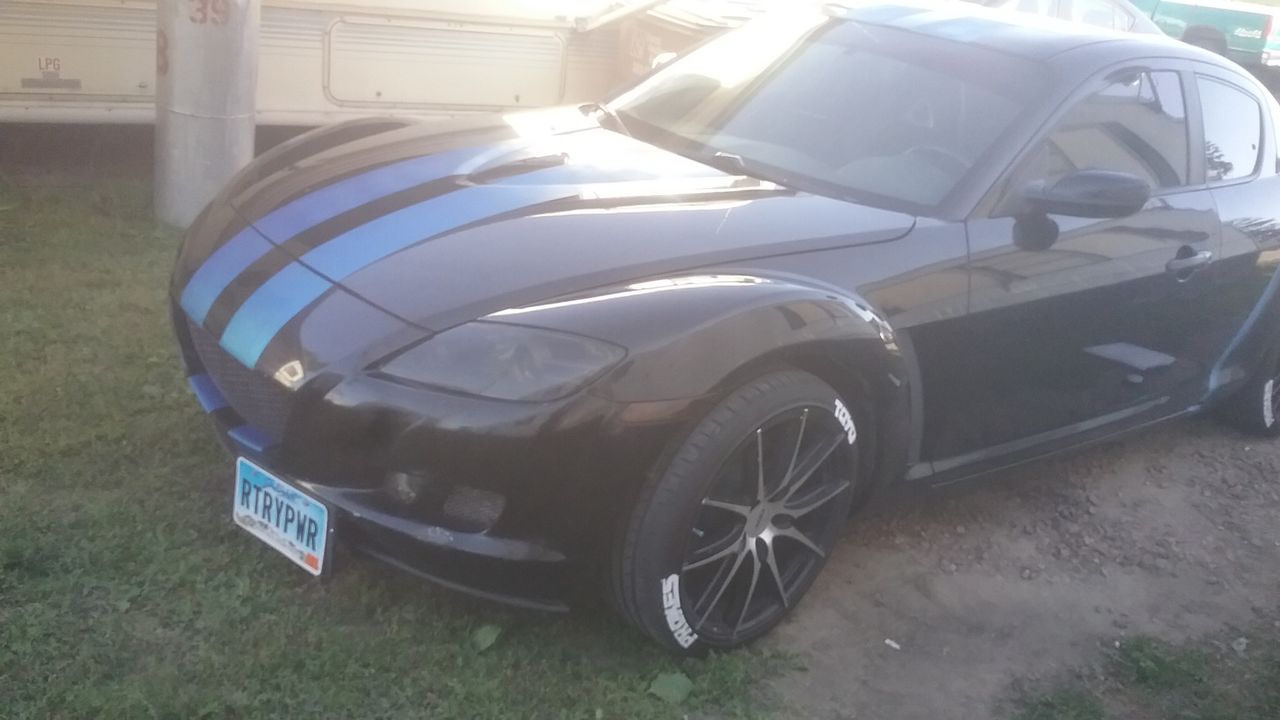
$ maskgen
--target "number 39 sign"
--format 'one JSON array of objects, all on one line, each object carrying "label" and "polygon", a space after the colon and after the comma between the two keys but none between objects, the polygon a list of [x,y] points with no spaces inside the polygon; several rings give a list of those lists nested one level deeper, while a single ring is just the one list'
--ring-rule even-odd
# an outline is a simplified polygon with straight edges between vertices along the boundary
[{"label": "number 39 sign", "polygon": [[193,23],[202,25],[206,24],[223,25],[230,21],[232,12],[230,0],[189,0],[190,8],[189,20]]},{"label": "number 39 sign", "polygon": [[[231,0],[185,0],[187,5],[186,18],[191,24],[199,26],[223,26],[229,24],[234,18],[236,3]],[[163,29],[158,31],[156,45],[156,69],[159,76],[165,76],[170,68],[170,38]]]}]

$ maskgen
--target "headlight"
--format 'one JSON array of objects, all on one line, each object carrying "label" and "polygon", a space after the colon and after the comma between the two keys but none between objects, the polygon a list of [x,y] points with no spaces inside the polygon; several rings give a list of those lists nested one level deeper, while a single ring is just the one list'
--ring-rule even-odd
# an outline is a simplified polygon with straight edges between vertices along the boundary
[{"label": "headlight", "polygon": [[418,384],[490,398],[524,401],[545,401],[564,397],[583,387],[623,359],[626,351],[612,344],[572,334],[490,322],[476,321],[447,331],[415,345],[382,363],[377,369],[381,373]]}]

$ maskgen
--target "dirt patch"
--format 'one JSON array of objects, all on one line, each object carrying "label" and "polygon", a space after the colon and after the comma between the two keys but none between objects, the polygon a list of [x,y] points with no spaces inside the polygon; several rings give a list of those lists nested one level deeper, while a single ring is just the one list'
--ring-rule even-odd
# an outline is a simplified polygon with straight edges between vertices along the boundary
[{"label": "dirt patch", "polygon": [[1248,438],[1205,419],[1194,419],[1058,459],[1031,464],[983,480],[875,510],[855,520],[819,580],[796,614],[774,633],[770,643],[798,654],[805,670],[780,679],[774,687],[790,716],[817,718],[971,719],[1001,716],[1012,680],[1051,676],[1094,657],[1098,643],[1136,632],[1174,641],[1260,622],[1280,609],[1280,443]]}]

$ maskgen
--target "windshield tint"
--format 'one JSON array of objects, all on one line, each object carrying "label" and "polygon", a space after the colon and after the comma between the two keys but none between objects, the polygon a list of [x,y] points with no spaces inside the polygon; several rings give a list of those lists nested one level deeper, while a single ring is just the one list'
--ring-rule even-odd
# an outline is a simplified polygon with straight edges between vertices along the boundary
[{"label": "windshield tint", "polygon": [[1045,83],[1039,67],[1026,60],[931,36],[809,14],[768,15],[703,47],[648,78],[610,103],[632,132],[643,139],[716,164],[732,161],[738,170],[807,190],[918,211],[938,206],[957,187]]}]

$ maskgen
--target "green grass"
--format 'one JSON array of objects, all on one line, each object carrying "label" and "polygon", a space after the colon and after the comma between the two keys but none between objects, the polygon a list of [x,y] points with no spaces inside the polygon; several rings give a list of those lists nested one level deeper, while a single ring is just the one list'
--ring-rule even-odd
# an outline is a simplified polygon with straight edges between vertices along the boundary
[{"label": "green grass", "polygon": [[[514,612],[470,601],[367,562],[350,563],[331,580],[316,583],[230,523],[226,492],[232,465],[184,385],[167,322],[164,292],[178,237],[151,222],[145,185],[135,181],[62,188],[23,188],[0,181],[0,596],[0,715],[6,718],[270,717],[587,718],[752,717],[761,713],[756,680],[787,663],[755,651],[686,661],[665,654],[607,615],[588,612],[565,618]],[[694,683],[684,704],[674,706],[646,692],[656,675],[683,671]],[[502,628],[496,643],[480,652],[469,638],[486,624]]]},{"label": "green grass", "polygon": [[1031,698],[1026,699],[1019,708],[1016,716],[1017,720],[1104,720],[1105,714],[1101,701],[1094,695],[1081,688],[1071,687],[1059,687]]},{"label": "green grass", "polygon": [[1147,636],[1141,636],[1121,642],[1109,658],[1113,673],[1124,683],[1157,692],[1174,692],[1205,686],[1210,679],[1210,656],[1206,650],[1197,646],[1175,647]]},{"label": "green grass", "polygon": [[1058,685],[1048,691],[1026,694],[1016,702],[1015,720],[1094,720],[1140,718],[1164,718],[1180,720],[1275,720],[1280,717],[1280,627],[1266,624],[1247,636],[1252,638],[1242,654],[1230,645],[1234,637],[1178,645],[1143,636],[1122,640],[1106,653],[1101,677],[1086,683],[1079,680]]}]

